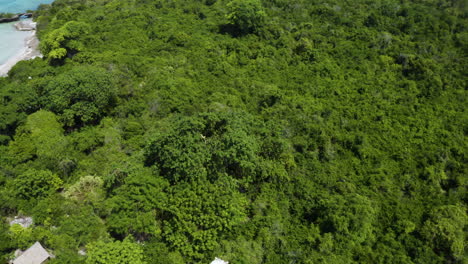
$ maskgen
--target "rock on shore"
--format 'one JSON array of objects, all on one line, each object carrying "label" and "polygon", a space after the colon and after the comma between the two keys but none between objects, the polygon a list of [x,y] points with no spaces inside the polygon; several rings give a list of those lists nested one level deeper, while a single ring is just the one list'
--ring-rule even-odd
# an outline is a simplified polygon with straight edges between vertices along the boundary
[{"label": "rock on shore", "polygon": [[12,16],[14,17],[6,18],[0,18],[0,23],[7,23],[12,22],[19,21],[21,17],[24,17],[31,18],[33,14],[31,13],[21,13],[23,14],[19,14]]},{"label": "rock on shore", "polygon": [[24,20],[26,21],[21,21],[15,24],[16,29],[20,31],[31,31],[36,29],[36,25],[37,23],[30,20]]}]

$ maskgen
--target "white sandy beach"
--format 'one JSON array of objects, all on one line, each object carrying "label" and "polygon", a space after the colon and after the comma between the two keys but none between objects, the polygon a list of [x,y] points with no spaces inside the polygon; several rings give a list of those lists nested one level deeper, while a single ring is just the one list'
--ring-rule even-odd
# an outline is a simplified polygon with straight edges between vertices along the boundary
[{"label": "white sandy beach", "polygon": [[0,65],[0,77],[5,77],[8,73],[11,68],[18,62],[23,60],[27,60],[42,56],[39,50],[39,42],[36,36],[36,31],[34,30],[30,32],[24,40],[24,44],[23,48],[21,48],[19,52],[10,58],[5,63]]}]

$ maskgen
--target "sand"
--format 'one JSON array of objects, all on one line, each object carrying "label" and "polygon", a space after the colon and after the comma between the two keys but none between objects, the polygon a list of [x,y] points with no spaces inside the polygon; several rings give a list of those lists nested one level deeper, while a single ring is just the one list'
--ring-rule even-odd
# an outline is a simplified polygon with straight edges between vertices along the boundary
[{"label": "sand", "polygon": [[43,57],[39,50],[39,41],[36,36],[36,31],[34,30],[24,39],[24,47],[16,55],[12,57],[5,63],[0,65],[0,77],[4,77],[8,75],[8,73],[13,66],[19,61],[33,59],[37,57]]}]

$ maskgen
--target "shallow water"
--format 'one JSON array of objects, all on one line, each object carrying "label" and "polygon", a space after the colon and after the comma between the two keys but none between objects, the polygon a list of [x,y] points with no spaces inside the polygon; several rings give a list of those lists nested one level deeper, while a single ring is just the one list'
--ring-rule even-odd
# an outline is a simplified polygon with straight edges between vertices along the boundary
[{"label": "shallow water", "polygon": [[[31,34],[28,32],[22,32],[16,31],[13,26],[15,22],[13,23],[6,23],[0,24],[0,65],[5,63],[8,59],[14,56],[23,49],[24,45],[24,39]],[[37,8],[40,4],[48,4],[53,2],[53,0],[0,0],[0,13],[18,13],[25,12],[28,10],[33,10]]]},{"label": "shallow water", "polygon": [[0,65],[6,62],[10,58],[21,51],[23,49],[24,45],[25,38],[31,34],[30,32],[22,31],[18,31],[13,27],[14,23],[8,23],[0,24]]}]

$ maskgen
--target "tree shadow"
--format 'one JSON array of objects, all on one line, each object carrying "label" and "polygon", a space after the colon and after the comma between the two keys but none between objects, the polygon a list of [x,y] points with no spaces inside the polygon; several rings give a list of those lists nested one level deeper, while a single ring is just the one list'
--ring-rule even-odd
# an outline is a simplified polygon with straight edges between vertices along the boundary
[{"label": "tree shadow", "polygon": [[232,24],[224,24],[219,26],[219,33],[222,34],[228,34],[232,36],[233,37],[240,37],[245,35],[245,33],[240,30],[239,29],[239,28]]}]

